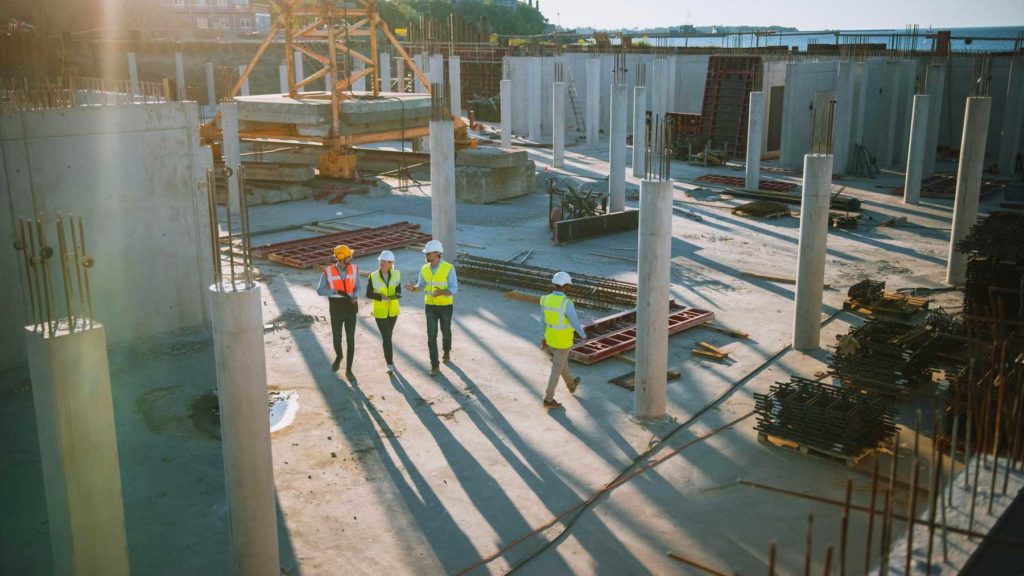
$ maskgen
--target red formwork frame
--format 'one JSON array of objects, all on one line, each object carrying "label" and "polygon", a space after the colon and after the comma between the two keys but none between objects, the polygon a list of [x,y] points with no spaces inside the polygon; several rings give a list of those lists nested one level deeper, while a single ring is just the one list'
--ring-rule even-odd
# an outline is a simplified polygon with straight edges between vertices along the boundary
[{"label": "red formwork frame", "polygon": [[361,229],[324,235],[313,238],[283,242],[252,248],[252,256],[303,269],[330,263],[334,261],[333,248],[340,244],[344,244],[352,248],[354,258],[384,250],[418,244],[423,244],[431,240],[431,235],[419,232],[420,225],[406,222],[400,222],[380,227]]},{"label": "red formwork frame", "polygon": [[[706,174],[695,179],[696,181],[735,187],[745,187],[745,179],[740,177],[714,174]],[[796,184],[787,182],[761,179],[759,183],[759,189],[765,191],[772,191],[785,192],[796,188]]]},{"label": "red formwork frame", "polygon": [[[636,344],[636,310],[632,309],[603,318],[583,326],[588,335],[588,341],[575,343],[570,350],[569,359],[584,364],[592,364],[634,348]],[[714,320],[714,312],[685,307],[673,307],[669,316],[669,324],[668,335],[672,335]]]}]

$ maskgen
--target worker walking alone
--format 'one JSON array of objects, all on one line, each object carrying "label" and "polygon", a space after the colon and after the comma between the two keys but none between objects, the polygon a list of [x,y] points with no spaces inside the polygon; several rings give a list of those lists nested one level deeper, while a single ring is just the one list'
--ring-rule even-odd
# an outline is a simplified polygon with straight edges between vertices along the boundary
[{"label": "worker walking alone", "polygon": [[399,302],[402,289],[400,281],[401,277],[400,271],[394,268],[395,257],[391,251],[385,250],[378,257],[379,266],[377,270],[371,273],[369,277],[370,281],[367,285],[366,297],[373,301],[372,312],[382,338],[383,351],[387,367],[387,373],[392,374],[394,370],[392,335],[400,311]]},{"label": "worker walking alone", "polygon": [[582,339],[586,339],[585,331],[580,323],[572,301],[565,294],[566,287],[571,284],[571,276],[562,270],[553,275],[554,292],[541,298],[543,337],[540,342],[541,349],[549,349],[552,353],[552,366],[543,402],[544,408],[558,408],[562,405],[553,397],[560,376],[571,393],[575,393],[580,382],[580,377],[573,377],[568,366],[569,351],[573,344],[574,331]]},{"label": "worker walking alone", "polygon": [[319,295],[328,297],[332,334],[333,347],[336,355],[332,365],[332,370],[337,371],[344,356],[341,350],[342,329],[344,329],[347,347],[346,375],[352,376],[352,365],[354,358],[354,339],[358,306],[357,296],[359,288],[358,267],[351,263],[352,251],[348,246],[341,245],[334,247],[334,255],[337,261],[323,270],[317,290]]},{"label": "worker walking alone", "polygon": [[408,283],[405,288],[414,293],[422,288],[424,292],[428,345],[431,366],[430,375],[435,376],[439,370],[439,364],[437,344],[437,333],[439,325],[442,335],[443,362],[449,363],[451,359],[452,335],[451,327],[454,297],[458,290],[457,276],[454,267],[442,258],[444,247],[439,240],[430,240],[423,249],[426,262],[421,268],[416,284]]}]

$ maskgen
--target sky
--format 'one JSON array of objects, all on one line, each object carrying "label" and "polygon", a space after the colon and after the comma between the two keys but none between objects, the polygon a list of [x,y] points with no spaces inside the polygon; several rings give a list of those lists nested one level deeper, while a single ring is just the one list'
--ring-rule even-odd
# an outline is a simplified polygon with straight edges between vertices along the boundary
[{"label": "sky", "polygon": [[540,9],[550,22],[564,27],[641,28],[688,24],[703,26],[719,24],[762,26],[775,25],[796,27],[802,30],[843,29],[902,29],[909,24],[917,24],[924,28],[982,27],[1024,25],[1024,0],[724,0],[540,0]]}]

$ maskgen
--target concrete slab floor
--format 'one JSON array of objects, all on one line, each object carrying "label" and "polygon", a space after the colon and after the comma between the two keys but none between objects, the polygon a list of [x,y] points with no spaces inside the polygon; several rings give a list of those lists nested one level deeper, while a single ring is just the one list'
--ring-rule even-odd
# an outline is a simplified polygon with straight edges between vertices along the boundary
[{"label": "concrete slab floor", "polygon": [[[758,491],[736,483],[740,478],[841,500],[849,477],[853,478],[855,503],[867,505],[872,459],[864,459],[855,472],[834,461],[758,444],[752,418],[753,394],[792,374],[812,377],[824,369],[825,352],[806,355],[790,351],[793,286],[745,278],[744,271],[785,276],[795,275],[798,219],[755,220],[732,216],[728,207],[743,203],[706,191],[690,193],[677,186],[676,199],[704,218],[700,223],[678,215],[673,222],[671,294],[678,302],[714,311],[721,323],[752,334],[741,341],[701,328],[670,338],[668,363],[682,375],[668,386],[669,418],[655,423],[632,419],[632,393],[605,382],[631,369],[615,360],[571,368],[584,382],[573,398],[561,387],[556,394],[566,409],[548,412],[540,406],[550,364],[539,348],[539,307],[506,299],[496,291],[464,285],[456,299],[453,360],[436,378],[428,377],[422,299],[408,293],[395,332],[397,374],[388,378],[369,303],[361,303],[353,379],[333,373],[327,303],[314,293],[319,272],[258,262],[265,290],[266,347],[270,386],[299,391],[301,408],[293,425],[272,435],[284,574],[379,574],[504,573],[522,564],[522,574],[658,574],[699,573],[667,557],[670,551],[724,571],[765,572],[770,542],[777,543],[780,573],[802,572],[806,515],[814,513],[814,572],[821,573],[826,546],[838,546],[840,508]],[[215,387],[210,335],[190,332],[111,351],[112,377],[132,567],[137,574],[224,574],[230,565],[221,456],[209,394]],[[867,277],[887,280],[889,288],[942,285],[952,202],[927,199],[908,207],[886,189],[903,183],[901,175],[889,172],[875,179],[842,179],[874,221],[906,215],[907,226],[829,230],[826,281],[838,289],[825,292],[823,347],[861,320],[840,310],[847,286]],[[558,247],[549,244],[543,178],[556,173],[601,180],[606,172],[607,142],[567,149],[565,170],[550,170],[550,149],[528,149],[538,166],[538,187],[528,196],[493,205],[458,205],[458,235],[463,251],[496,259],[533,249],[529,264],[635,281],[636,238],[630,232]],[[47,573],[50,569],[46,518],[27,374],[10,370],[0,378],[0,492],[0,573]],[[341,207],[310,200],[252,208],[252,227],[257,231],[343,216],[346,224],[373,226],[403,220],[430,225],[429,187],[425,185],[374,197],[348,196]],[[577,517],[572,511],[635,463],[661,457],[680,452],[597,498]],[[866,516],[851,518],[847,570],[857,574],[863,569]],[[688,351],[701,339],[727,350],[735,360],[725,365],[696,360]],[[396,250],[397,266],[409,279],[424,261],[417,250]],[[676,165],[672,173],[687,180],[709,172],[743,176],[741,171]],[[912,423],[914,407],[931,407],[930,397],[920,397],[903,407],[903,423]],[[256,244],[310,235],[297,230],[254,238]],[[627,206],[635,207],[638,181],[627,175]],[[956,294],[944,294],[935,305],[958,306]],[[370,255],[356,262],[367,272],[377,264]],[[684,424],[651,455],[644,452]],[[906,491],[899,491],[896,503],[906,508]],[[795,177],[766,173],[765,177],[798,181]],[[1000,200],[982,202],[982,213]],[[901,459],[901,480],[910,464]],[[581,309],[587,319],[602,314]]]}]

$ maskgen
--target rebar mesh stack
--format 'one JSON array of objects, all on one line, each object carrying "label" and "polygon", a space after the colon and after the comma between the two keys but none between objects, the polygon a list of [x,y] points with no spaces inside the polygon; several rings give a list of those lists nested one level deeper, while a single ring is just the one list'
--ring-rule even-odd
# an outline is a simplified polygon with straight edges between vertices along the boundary
[{"label": "rebar mesh stack", "polygon": [[877,319],[858,327],[852,328],[848,334],[838,337],[839,343],[829,365],[843,385],[854,389],[871,391],[888,397],[904,397],[917,387],[932,381],[931,368],[940,339],[932,329]]},{"label": "rebar mesh stack", "polygon": [[[994,212],[974,226],[966,237],[958,244],[957,249],[968,256],[964,294],[964,312],[969,315],[993,317],[999,315],[1011,320],[1024,319],[1024,233],[1024,214],[1011,212]],[[994,310],[995,305],[1002,305],[1004,311]],[[1003,292],[998,297],[994,292]],[[1002,304],[995,304],[997,298]]]},{"label": "rebar mesh stack", "polygon": [[884,295],[885,281],[875,281],[866,279],[855,284],[848,289],[848,297],[859,302],[866,303],[874,302],[882,299]]}]

